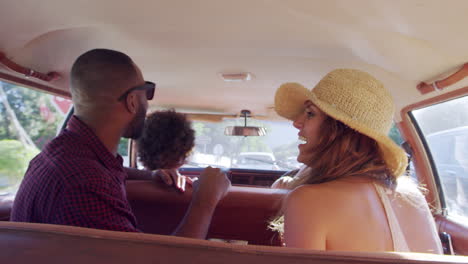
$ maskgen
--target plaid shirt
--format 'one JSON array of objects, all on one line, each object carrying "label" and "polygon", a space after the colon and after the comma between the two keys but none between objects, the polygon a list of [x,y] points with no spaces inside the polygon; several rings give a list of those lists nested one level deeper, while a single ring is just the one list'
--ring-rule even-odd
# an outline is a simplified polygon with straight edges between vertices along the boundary
[{"label": "plaid shirt", "polygon": [[77,226],[108,230],[138,232],[136,228],[136,220],[126,197],[125,182],[127,175],[123,168],[121,155],[113,156],[90,128],[74,115],[65,130],[48,144],[39,155],[32,160],[18,191],[13,206],[11,216],[12,221],[43,223]]}]

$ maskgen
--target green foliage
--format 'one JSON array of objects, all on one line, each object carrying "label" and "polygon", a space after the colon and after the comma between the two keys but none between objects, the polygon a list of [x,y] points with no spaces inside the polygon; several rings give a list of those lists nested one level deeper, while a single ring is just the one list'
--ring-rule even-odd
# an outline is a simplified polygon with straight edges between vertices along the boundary
[{"label": "green foliage", "polygon": [[[35,143],[40,150],[41,148],[56,135],[56,130],[63,120],[63,116],[56,111],[50,101],[50,95],[30,89],[25,88],[15,85],[3,82],[3,88],[6,94],[9,103],[16,115],[19,122]],[[6,116],[3,104],[0,104],[0,140],[5,139],[17,139],[15,132],[12,128],[10,121]],[[40,104],[44,104],[55,118],[50,122],[45,121],[40,112]]]},{"label": "green foliage", "polygon": [[401,145],[404,141],[398,129],[394,123],[391,128],[388,136],[393,140],[396,144]]},{"label": "green foliage", "polygon": [[18,185],[25,173],[28,166],[29,162],[33,157],[39,153],[39,150],[35,148],[23,145],[20,141],[14,140],[0,140],[0,174],[1,184],[0,188],[7,187],[4,185],[13,186]]},{"label": "green foliage", "polygon": [[122,156],[128,156],[128,145],[129,139],[127,138],[121,138],[120,142],[118,146],[118,153]]},{"label": "green foliage", "polygon": [[196,136],[200,136],[205,135],[205,127],[204,123],[198,122],[193,122],[192,125],[192,127],[195,131]]},{"label": "green foliage", "polygon": [[[221,123],[214,123],[193,121],[192,126],[196,133],[196,139],[201,137],[209,139],[209,143],[201,144],[197,143],[196,151],[208,154],[212,154],[213,148],[218,144],[222,144],[224,151],[223,155],[233,158],[237,157],[238,154],[242,152],[272,152],[264,141],[263,137],[249,137],[227,136],[223,133],[226,126],[244,126],[244,120],[225,120]],[[249,118],[248,125],[251,126],[266,126],[260,121]],[[268,127],[266,127],[267,131]]]},{"label": "green foliage", "polygon": [[[57,112],[51,102],[51,96],[47,94],[8,83],[2,82],[1,84],[6,95],[9,104],[14,112],[19,123],[34,142],[38,148],[23,145],[18,139],[17,131],[6,113],[4,104],[0,102],[0,190],[10,192],[14,191],[18,186],[26,171],[30,160],[39,153],[39,150],[56,135],[56,130],[63,120],[63,116]],[[40,105],[47,107],[50,112],[48,121],[40,114]]]}]

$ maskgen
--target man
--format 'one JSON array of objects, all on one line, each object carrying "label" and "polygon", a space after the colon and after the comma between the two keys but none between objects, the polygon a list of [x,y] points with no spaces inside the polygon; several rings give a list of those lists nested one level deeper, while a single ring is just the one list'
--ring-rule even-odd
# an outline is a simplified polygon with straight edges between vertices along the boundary
[{"label": "man", "polygon": [[[32,160],[17,194],[12,210],[11,217],[12,221],[30,222],[69,225],[119,231],[137,232],[136,220],[126,197],[125,189],[126,171],[122,166],[122,158],[117,153],[118,144],[121,137],[136,139],[140,136],[143,128],[148,102],[154,96],[155,84],[144,81],[141,71],[128,56],[120,52],[103,49],[95,49],[85,53],[76,60],[71,71],[71,93],[76,113],[70,120],[66,129],[46,146],[41,153]],[[205,239],[213,212],[218,202],[227,192],[230,182],[220,170],[208,167],[200,176],[199,183],[194,186],[191,204],[183,220],[173,234],[175,235]]]}]

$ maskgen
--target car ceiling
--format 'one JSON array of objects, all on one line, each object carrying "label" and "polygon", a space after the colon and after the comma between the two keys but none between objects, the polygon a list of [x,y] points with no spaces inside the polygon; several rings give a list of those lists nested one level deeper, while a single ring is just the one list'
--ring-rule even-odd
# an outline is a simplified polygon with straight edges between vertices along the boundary
[{"label": "car ceiling", "polygon": [[[57,71],[63,76],[49,85],[62,90],[68,90],[68,73],[75,58],[85,51],[95,48],[109,48],[123,51],[130,55],[142,70],[146,79],[157,82],[158,87],[156,99],[150,103],[155,107],[175,107],[183,111],[236,114],[242,109],[250,109],[254,115],[276,118],[271,108],[276,87],[285,82],[299,82],[311,88],[330,70],[342,67],[363,69],[381,79],[397,101],[397,109],[436,94],[421,96],[415,86],[421,81],[429,81],[455,69],[468,61],[468,36],[466,32],[468,1],[460,0],[398,0],[390,1],[378,0],[328,1],[296,0],[207,0],[193,1],[171,0],[164,1],[152,0],[83,0],[77,1],[55,0],[9,0],[0,2],[0,50],[15,62],[42,72]],[[218,75],[223,72],[249,72],[253,74],[253,80],[240,82],[225,82]],[[1,72],[9,72],[4,68],[0,68]],[[457,88],[452,86],[447,91]]]}]

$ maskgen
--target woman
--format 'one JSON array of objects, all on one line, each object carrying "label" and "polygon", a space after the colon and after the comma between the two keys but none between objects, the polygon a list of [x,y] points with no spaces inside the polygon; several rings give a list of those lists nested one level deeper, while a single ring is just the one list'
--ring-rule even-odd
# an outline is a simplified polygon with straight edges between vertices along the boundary
[{"label": "woman", "polygon": [[138,141],[138,150],[140,160],[146,169],[154,171],[162,175],[152,175],[159,176],[169,185],[174,185],[184,191],[186,179],[191,184],[190,178],[183,177],[179,174],[177,169],[184,164],[194,146],[195,132],[191,127],[191,123],[184,114],[178,113],[173,110],[155,111],[148,116],[141,136]]},{"label": "woman", "polygon": [[[284,241],[286,246],[322,250],[359,251],[408,251],[432,253],[443,253],[435,225],[426,201],[415,185],[403,184],[399,177],[405,172],[407,158],[403,150],[394,143],[387,135],[391,127],[394,110],[393,100],[380,81],[362,71],[350,69],[338,69],[327,74],[311,91],[296,83],[284,83],[277,91],[275,97],[275,109],[278,114],[293,121],[293,125],[299,130],[298,136],[300,141],[298,160],[306,165],[292,178],[285,178],[275,183],[273,187],[284,187],[292,190],[284,201]],[[280,219],[278,226],[282,227],[283,223]]]}]

